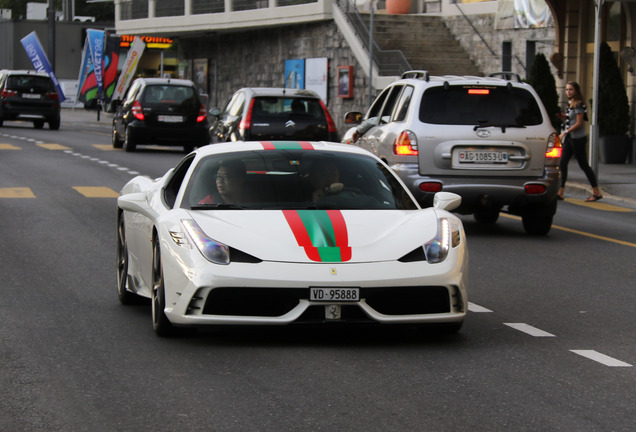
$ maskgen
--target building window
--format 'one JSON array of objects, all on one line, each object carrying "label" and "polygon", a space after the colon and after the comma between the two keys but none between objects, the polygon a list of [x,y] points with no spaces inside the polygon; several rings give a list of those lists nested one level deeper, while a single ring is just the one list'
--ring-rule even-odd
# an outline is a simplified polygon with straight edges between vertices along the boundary
[{"label": "building window", "polygon": [[148,18],[148,0],[125,0],[121,2],[120,17],[121,20],[142,19]]},{"label": "building window", "polygon": [[185,12],[183,0],[156,0],[155,7],[155,17],[178,16],[183,16]]},{"label": "building window", "polygon": [[225,7],[224,0],[192,0],[192,14],[221,13],[225,11]]},{"label": "building window", "polygon": [[512,72],[512,42],[508,41],[504,41],[502,44],[502,71],[508,72]]},{"label": "building window", "polygon": [[278,6],[289,6],[302,4],[315,3],[318,1],[316,0],[279,0],[278,2]]}]

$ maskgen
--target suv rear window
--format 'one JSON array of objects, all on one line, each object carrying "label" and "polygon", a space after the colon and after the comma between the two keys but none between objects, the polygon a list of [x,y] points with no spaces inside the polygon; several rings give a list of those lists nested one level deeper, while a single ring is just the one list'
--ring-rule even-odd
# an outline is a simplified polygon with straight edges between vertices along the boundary
[{"label": "suv rear window", "polygon": [[54,87],[51,79],[47,77],[31,75],[12,75],[8,77],[6,87],[9,89],[24,92],[47,92],[54,91]]},{"label": "suv rear window", "polygon": [[277,118],[287,120],[290,115],[310,119],[316,119],[325,124],[326,120],[324,112],[318,99],[308,98],[263,97],[256,97],[254,100],[254,105],[252,113],[252,121],[255,123],[271,121]]},{"label": "suv rear window", "polygon": [[533,95],[524,89],[499,86],[447,86],[447,88],[441,87],[432,87],[424,93],[420,107],[419,118],[422,123],[457,125],[529,126],[542,124],[542,117],[540,109]]}]

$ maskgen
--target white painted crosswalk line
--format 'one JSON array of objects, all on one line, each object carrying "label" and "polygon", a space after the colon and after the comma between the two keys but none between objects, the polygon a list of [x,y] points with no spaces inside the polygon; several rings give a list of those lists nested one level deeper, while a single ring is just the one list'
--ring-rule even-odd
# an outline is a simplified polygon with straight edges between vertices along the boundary
[{"label": "white painted crosswalk line", "polygon": [[608,366],[613,367],[632,367],[632,365],[621,361],[598,352],[593,350],[569,350],[572,352],[579,355]]},{"label": "white painted crosswalk line", "polygon": [[524,323],[505,323],[503,324],[535,337],[557,337],[550,333],[544,331],[537,328]]}]

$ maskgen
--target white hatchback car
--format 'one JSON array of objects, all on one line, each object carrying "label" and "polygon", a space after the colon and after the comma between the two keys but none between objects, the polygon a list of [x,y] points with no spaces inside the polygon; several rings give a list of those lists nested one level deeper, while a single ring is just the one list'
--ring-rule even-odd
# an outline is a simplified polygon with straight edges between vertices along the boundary
[{"label": "white hatchback car", "polygon": [[462,197],[462,204],[456,211],[462,214],[474,214],[476,221],[494,223],[502,210],[521,216],[526,232],[539,235],[549,233],[556,208],[560,174],[558,166],[561,153],[561,143],[535,90],[514,74],[504,73],[489,77],[459,76],[430,76],[424,71],[411,71],[404,74],[401,79],[388,86],[375,100],[364,118],[357,112],[347,113],[345,121],[350,124],[362,123],[345,134],[343,142],[353,143],[355,130],[362,134],[355,144],[370,151],[388,163],[398,174],[422,206],[430,206],[435,193],[443,190],[456,193]]}]

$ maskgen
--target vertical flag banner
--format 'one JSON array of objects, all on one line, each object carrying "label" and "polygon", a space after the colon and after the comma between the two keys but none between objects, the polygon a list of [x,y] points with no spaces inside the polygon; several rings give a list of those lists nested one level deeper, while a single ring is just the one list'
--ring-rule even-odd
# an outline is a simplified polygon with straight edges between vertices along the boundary
[{"label": "vertical flag banner", "polygon": [[115,89],[119,59],[120,37],[113,33],[106,31],[106,40],[104,56],[103,78],[104,92],[104,103],[107,104],[110,102]]},{"label": "vertical flag banner", "polygon": [[140,37],[136,36],[135,37],[126,57],[124,65],[112,95],[112,100],[121,100],[126,90],[129,86],[136,71],[138,64],[146,45]]},{"label": "vertical flag banner", "polygon": [[89,73],[92,68],[90,57],[89,47],[88,43],[88,39],[86,39],[82,53],[79,73],[78,78],[78,87],[77,94],[75,100],[77,102],[82,101],[80,102],[86,103],[86,93],[85,84],[87,80]]},{"label": "vertical flag banner", "polygon": [[60,102],[63,102],[66,98],[62,89],[57,79],[49,61],[42,47],[35,31],[22,38],[21,42],[37,72],[46,72],[51,78],[58,94]]},{"label": "vertical flag banner", "polygon": [[104,30],[87,29],[87,35],[93,68],[97,85],[97,89],[100,101],[103,99],[102,93],[104,86],[103,77],[104,63],[103,59],[104,53]]}]

